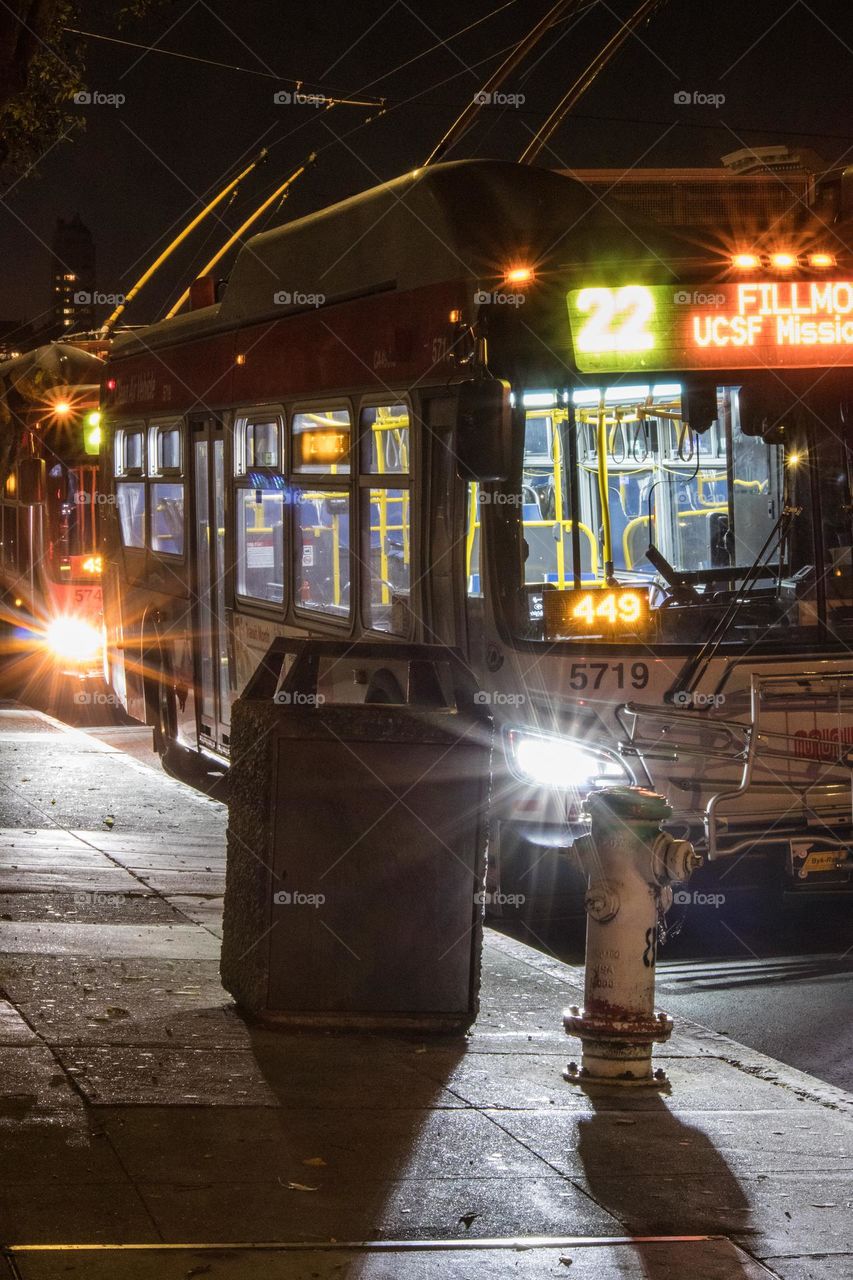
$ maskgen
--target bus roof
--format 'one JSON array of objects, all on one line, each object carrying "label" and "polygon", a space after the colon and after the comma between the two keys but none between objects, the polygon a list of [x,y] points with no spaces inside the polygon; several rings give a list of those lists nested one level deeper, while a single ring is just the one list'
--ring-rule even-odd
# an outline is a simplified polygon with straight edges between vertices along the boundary
[{"label": "bus roof", "polygon": [[662,229],[612,213],[581,183],[553,171],[497,161],[455,161],[412,172],[292,222],[252,237],[239,252],[221,302],[116,338],[114,353],[122,355],[311,308],[390,290],[406,290],[455,279],[496,280],[507,265],[519,261],[596,262],[602,251],[601,236],[607,235],[606,252],[626,266],[673,264],[696,252]]},{"label": "bus roof", "polygon": [[68,343],[52,342],[0,363],[0,397],[4,398],[12,392],[17,392],[23,399],[32,398],[42,390],[60,386],[70,386],[80,384],[97,384],[100,380],[104,362],[98,356]]}]

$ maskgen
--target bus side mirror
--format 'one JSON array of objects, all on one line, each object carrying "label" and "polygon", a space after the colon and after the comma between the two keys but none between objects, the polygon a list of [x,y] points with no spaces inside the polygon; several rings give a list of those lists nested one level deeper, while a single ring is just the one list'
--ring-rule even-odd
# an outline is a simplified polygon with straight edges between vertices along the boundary
[{"label": "bus side mirror", "polygon": [[512,410],[509,384],[500,379],[486,379],[461,383],[457,387],[458,394],[455,443],[458,475],[467,481],[502,481],[510,478],[512,469]]},{"label": "bus side mirror", "polygon": [[685,392],[684,415],[689,426],[695,433],[702,434],[708,430],[718,418],[718,406],[716,389],[711,387],[692,387],[688,385]]},{"label": "bus side mirror", "polygon": [[785,420],[791,408],[790,397],[762,388],[741,387],[738,394],[738,403],[741,433],[745,436],[761,438],[766,444],[782,444],[786,441]]},{"label": "bus side mirror", "polygon": [[39,505],[45,501],[46,481],[46,464],[44,458],[26,457],[19,460],[18,465],[18,498],[21,503],[31,506]]}]

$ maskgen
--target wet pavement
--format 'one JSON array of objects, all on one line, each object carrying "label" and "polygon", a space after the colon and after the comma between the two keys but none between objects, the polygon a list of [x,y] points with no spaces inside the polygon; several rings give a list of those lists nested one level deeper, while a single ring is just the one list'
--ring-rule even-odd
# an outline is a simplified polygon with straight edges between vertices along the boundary
[{"label": "wet pavement", "polygon": [[851,1275],[853,1097],[680,1018],[659,1059],[671,1078],[670,1094],[610,1088],[586,1094],[563,1082],[562,1069],[578,1048],[562,1032],[561,1009],[579,999],[581,972],[489,930],[486,935],[481,1015],[467,1037],[276,1032],[245,1023],[219,983],[218,962],[226,816],[224,807],[91,737],[9,705],[0,708],[0,1002],[0,1234],[9,1277],[239,1277],[480,1278],[566,1275],[611,1278],[835,1280]]}]

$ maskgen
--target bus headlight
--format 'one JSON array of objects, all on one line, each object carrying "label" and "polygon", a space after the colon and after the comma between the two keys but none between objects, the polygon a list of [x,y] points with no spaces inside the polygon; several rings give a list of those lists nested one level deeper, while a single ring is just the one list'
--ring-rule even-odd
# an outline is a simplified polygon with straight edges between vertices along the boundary
[{"label": "bus headlight", "polygon": [[531,785],[578,791],[589,790],[598,787],[628,783],[632,781],[627,769],[620,761],[604,751],[597,750],[575,739],[555,735],[535,733],[516,727],[505,730],[507,756],[513,773],[522,781]]},{"label": "bus headlight", "polygon": [[101,655],[102,639],[100,631],[86,621],[72,615],[56,617],[47,628],[45,636],[47,645],[54,655],[64,661],[84,664],[95,661]]}]

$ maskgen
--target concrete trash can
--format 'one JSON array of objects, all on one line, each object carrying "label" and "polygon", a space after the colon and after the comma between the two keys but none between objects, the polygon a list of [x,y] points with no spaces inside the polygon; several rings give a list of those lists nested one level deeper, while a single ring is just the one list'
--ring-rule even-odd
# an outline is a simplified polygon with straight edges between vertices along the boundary
[{"label": "concrete trash can", "polygon": [[442,646],[282,639],[275,641],[233,710],[222,981],[245,1011],[270,1022],[331,1027],[395,1027],[445,1031],[467,1028],[477,1015],[492,724],[488,710],[475,698],[478,688],[458,653]]}]

